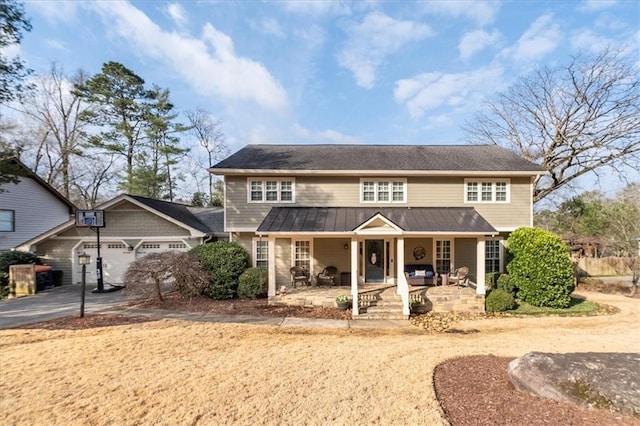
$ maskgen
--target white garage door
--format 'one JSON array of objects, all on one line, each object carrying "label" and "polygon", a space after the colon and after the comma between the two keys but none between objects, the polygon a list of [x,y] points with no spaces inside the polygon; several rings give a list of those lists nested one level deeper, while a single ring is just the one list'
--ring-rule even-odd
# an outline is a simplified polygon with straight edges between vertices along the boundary
[{"label": "white garage door", "polygon": [[[134,255],[133,251],[129,251],[124,243],[120,242],[110,242],[101,242],[100,253],[101,251],[103,270],[103,281],[106,283],[117,284],[122,283],[122,279],[129,264],[134,259]],[[97,251],[98,245],[95,243],[85,243],[80,246],[79,253],[83,251],[91,256],[91,263],[87,267],[87,273],[86,277],[87,283],[96,283],[96,267]],[[77,282],[81,282],[81,267],[77,267]]]},{"label": "white garage door", "polygon": [[[103,281],[106,283],[117,284],[121,284],[125,273],[128,267],[130,262],[147,254],[155,252],[174,251],[188,251],[189,247],[185,243],[178,241],[150,241],[142,243],[138,248],[137,251],[129,250],[125,244],[119,241],[110,242],[101,242],[101,254],[103,262]],[[97,247],[97,243],[83,243],[78,250],[78,254],[84,252],[91,256],[91,264],[87,266],[87,273],[86,277],[87,283],[95,284],[97,282],[96,277],[96,269]],[[81,283],[81,267],[78,265],[76,269],[77,273],[77,282]]]}]

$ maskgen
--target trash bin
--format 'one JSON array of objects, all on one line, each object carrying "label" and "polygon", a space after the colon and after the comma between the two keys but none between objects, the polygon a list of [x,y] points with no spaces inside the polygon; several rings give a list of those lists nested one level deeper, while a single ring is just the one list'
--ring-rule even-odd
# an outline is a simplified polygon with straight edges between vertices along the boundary
[{"label": "trash bin", "polygon": [[36,282],[36,292],[51,288],[54,286],[53,282],[52,267],[44,265],[35,266]]},{"label": "trash bin", "polygon": [[61,270],[53,270],[52,273],[53,279],[53,283],[55,287],[62,286],[63,282],[63,271]]}]

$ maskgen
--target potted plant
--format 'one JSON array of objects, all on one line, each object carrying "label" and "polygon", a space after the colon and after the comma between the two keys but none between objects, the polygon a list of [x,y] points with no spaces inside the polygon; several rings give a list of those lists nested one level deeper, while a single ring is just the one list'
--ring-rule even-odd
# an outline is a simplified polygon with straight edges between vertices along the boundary
[{"label": "potted plant", "polygon": [[411,312],[418,313],[420,313],[422,310],[422,301],[418,299],[411,299],[409,305],[410,303],[410,308]]},{"label": "potted plant", "polygon": [[350,308],[351,304],[350,298],[346,295],[338,295],[335,300],[338,308],[338,309],[342,310],[346,310]]}]

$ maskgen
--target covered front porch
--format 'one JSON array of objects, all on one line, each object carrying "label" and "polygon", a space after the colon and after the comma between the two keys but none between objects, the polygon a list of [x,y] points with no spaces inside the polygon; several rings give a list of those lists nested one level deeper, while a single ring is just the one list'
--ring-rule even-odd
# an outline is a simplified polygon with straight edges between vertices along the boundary
[{"label": "covered front porch", "polygon": [[[380,301],[380,295],[384,294],[385,304],[396,308],[403,317],[409,317],[412,292],[412,285],[436,287],[449,282],[448,275],[463,265],[468,268],[468,283],[473,283],[473,288],[457,288],[454,295],[472,292],[484,305],[485,285],[485,242],[499,233],[471,207],[450,208],[293,208],[282,207],[272,209],[259,227],[256,233],[262,244],[266,239],[268,256],[269,282],[268,295],[271,303],[290,301],[299,304],[335,305],[335,296],[347,293],[353,302],[353,315],[356,319],[362,311],[369,312],[371,303]],[[306,271],[306,279],[296,279],[290,272],[292,267]],[[328,283],[323,272],[329,266],[334,273]],[[296,287],[307,288],[308,296],[293,296],[300,293]],[[450,299],[453,295],[442,294],[438,297]],[[430,297],[425,297],[425,304],[429,305]]]}]

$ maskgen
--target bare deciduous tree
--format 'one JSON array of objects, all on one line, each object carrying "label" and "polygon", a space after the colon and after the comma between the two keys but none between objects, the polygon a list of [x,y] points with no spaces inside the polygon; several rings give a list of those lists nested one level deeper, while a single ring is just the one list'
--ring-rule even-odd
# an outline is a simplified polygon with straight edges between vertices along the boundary
[{"label": "bare deciduous tree", "polygon": [[[190,124],[191,132],[197,139],[200,144],[208,152],[208,163],[207,167],[213,166],[213,162],[220,159],[221,156],[225,154],[227,150],[226,141],[226,137],[222,129],[223,120],[214,118],[210,113],[204,110],[199,109],[192,111],[188,111],[185,113]],[[215,190],[213,180],[213,176],[207,172],[209,179],[209,200],[213,199]]]},{"label": "bare deciduous tree", "polygon": [[79,120],[79,115],[86,107],[77,96],[70,92],[74,84],[81,84],[87,79],[85,74],[81,69],[70,79],[66,76],[62,67],[54,61],[50,68],[49,74],[37,77],[34,90],[23,99],[20,112],[33,121],[34,125],[31,133],[34,137],[34,141],[37,145],[34,150],[33,169],[36,173],[46,177],[47,182],[60,189],[65,197],[70,198],[73,175],[73,168],[74,158],[83,156],[83,150],[81,146],[84,123]]},{"label": "bare deciduous tree", "polygon": [[126,286],[127,293],[145,296],[150,299],[154,297],[161,301],[163,300],[163,294],[169,291],[176,291],[182,296],[194,296],[201,295],[209,284],[211,278],[210,273],[205,270],[196,256],[187,252],[166,251],[168,252],[150,253],[132,262],[125,273],[123,280]]},{"label": "bare deciduous tree", "polygon": [[640,199],[640,184],[633,184],[628,186],[608,208],[607,211],[610,223],[609,227],[613,243],[613,247],[617,250],[617,255],[621,257],[625,266],[626,270],[617,272],[621,274],[626,274],[631,273],[632,279],[632,295],[636,293],[640,276],[640,205],[637,200]]},{"label": "bare deciduous tree", "polygon": [[506,91],[487,103],[486,109],[463,127],[472,143],[491,143],[503,146],[542,166],[550,175],[539,178],[534,193],[534,201],[538,201],[555,191],[572,183],[577,178],[589,172],[598,173],[607,168],[618,171],[625,167],[640,171],[640,83],[637,70],[633,63],[634,55],[626,56],[623,51],[608,49],[597,55],[581,54],[575,56],[569,64],[555,69],[544,67],[527,76],[522,77]]}]

